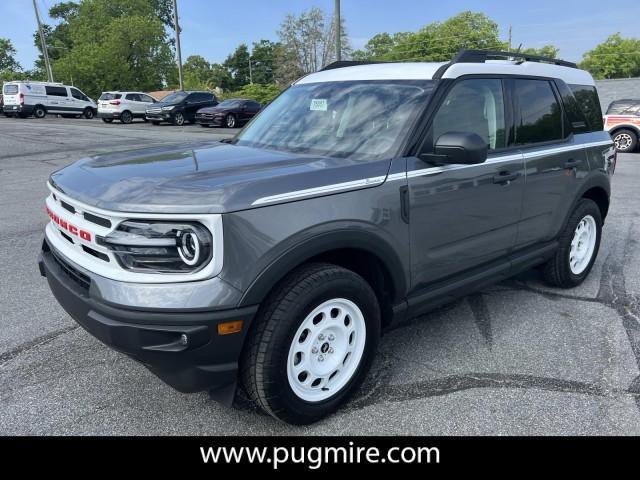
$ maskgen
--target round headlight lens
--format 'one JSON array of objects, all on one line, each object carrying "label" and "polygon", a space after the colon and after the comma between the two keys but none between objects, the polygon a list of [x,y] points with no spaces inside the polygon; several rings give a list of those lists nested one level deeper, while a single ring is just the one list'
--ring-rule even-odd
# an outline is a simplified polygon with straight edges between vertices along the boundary
[{"label": "round headlight lens", "polygon": [[196,234],[192,231],[189,230],[185,231],[179,231],[177,236],[178,238],[178,252],[181,259],[188,265],[195,265],[199,262],[201,249],[200,245],[200,241]]}]

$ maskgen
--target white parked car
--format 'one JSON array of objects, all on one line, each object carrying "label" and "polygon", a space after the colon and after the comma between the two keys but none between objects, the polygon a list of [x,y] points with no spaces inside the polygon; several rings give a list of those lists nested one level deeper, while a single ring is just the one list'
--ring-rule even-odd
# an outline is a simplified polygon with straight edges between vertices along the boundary
[{"label": "white parked car", "polygon": [[32,115],[37,118],[44,118],[48,113],[75,116],[83,116],[89,119],[93,118],[97,110],[95,102],[77,88],[60,83],[25,81],[14,81],[3,84],[4,105],[3,112],[6,116],[28,117]]},{"label": "white parked car", "polygon": [[154,98],[142,92],[129,92],[111,91],[109,92],[103,92],[98,101],[98,115],[104,122],[109,123],[115,119],[119,119],[123,123],[127,124],[132,122],[134,118],[141,118],[146,121],[145,115],[147,107],[151,104],[157,102]]}]

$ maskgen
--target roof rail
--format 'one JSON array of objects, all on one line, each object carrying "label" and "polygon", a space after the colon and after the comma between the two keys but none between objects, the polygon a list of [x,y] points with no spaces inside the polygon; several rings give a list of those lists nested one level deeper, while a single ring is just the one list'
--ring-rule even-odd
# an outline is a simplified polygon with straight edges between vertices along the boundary
[{"label": "roof rail", "polygon": [[341,68],[349,67],[354,66],[374,64],[389,63],[393,62],[377,61],[366,61],[343,60],[341,61],[336,61],[329,64],[322,68],[320,71],[324,71]]},{"label": "roof rail", "polygon": [[533,55],[524,53],[486,50],[478,50],[469,49],[465,50],[461,50],[453,59],[450,63],[485,63],[488,58],[509,58],[520,59],[524,61],[535,62],[548,63],[571,68],[578,68],[575,63],[543,56]]}]

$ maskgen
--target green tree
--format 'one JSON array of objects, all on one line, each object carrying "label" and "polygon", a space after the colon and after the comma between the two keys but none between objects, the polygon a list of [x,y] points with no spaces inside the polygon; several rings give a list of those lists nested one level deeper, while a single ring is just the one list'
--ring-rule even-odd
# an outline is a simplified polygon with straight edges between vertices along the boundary
[{"label": "green tree", "polygon": [[388,55],[397,47],[399,43],[405,41],[408,36],[412,35],[411,32],[399,32],[392,35],[386,32],[383,32],[372,37],[365,45],[363,50],[357,50],[353,52],[353,56],[354,60],[368,60],[376,57],[381,58]]},{"label": "green tree", "polygon": [[233,53],[228,56],[223,65],[228,71],[232,80],[229,88],[235,90],[249,83],[250,83],[250,68],[249,64],[250,58],[249,50],[247,45],[243,43],[244,44],[239,45]]},{"label": "green tree", "polygon": [[212,75],[211,66],[208,61],[199,55],[193,55],[188,57],[183,65],[183,71],[185,90],[198,90],[211,88]]},{"label": "green tree", "polygon": [[618,33],[607,38],[607,40],[584,54],[580,67],[588,71],[597,79],[626,78],[640,76],[640,39],[632,38],[624,38]]},{"label": "green tree", "polygon": [[410,60],[433,61],[448,61],[458,52],[463,49],[483,49],[502,50],[506,49],[506,43],[500,40],[498,24],[484,14],[469,11],[465,11],[442,22],[434,22],[424,27],[417,32],[401,36],[388,52],[373,58],[383,60]]},{"label": "green tree", "polygon": [[535,48],[531,48],[521,49],[520,52],[525,54],[532,55],[542,56],[550,58],[557,58],[559,53],[559,49],[553,45],[549,44],[537,49]]},{"label": "green tree", "polygon": [[282,88],[274,84],[254,84],[256,83],[246,85],[235,91],[225,93],[222,98],[245,98],[254,100],[264,105],[271,102],[275,97],[281,93]]},{"label": "green tree", "polygon": [[6,71],[17,72],[22,70],[20,64],[16,61],[15,56],[17,52],[15,48],[9,39],[0,38],[0,71]]},{"label": "green tree", "polygon": [[[78,3],[68,2],[55,5],[49,14],[58,21],[55,27],[46,27],[47,44],[55,79],[72,80],[89,95],[94,96],[107,89],[125,89],[158,90],[175,78],[175,68],[172,44],[168,37],[166,28],[171,22],[170,0],[84,0]],[[35,44],[40,48],[40,37],[34,37]],[[42,61],[35,63],[42,71]]]},{"label": "green tree", "polygon": [[278,49],[282,48],[280,44],[263,39],[258,42],[254,42],[252,47],[251,58],[253,82],[259,84],[274,84]]}]

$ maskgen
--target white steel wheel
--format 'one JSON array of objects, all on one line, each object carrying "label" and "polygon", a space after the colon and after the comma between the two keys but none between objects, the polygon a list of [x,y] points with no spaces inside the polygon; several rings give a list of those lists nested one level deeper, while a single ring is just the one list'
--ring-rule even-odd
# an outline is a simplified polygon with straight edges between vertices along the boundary
[{"label": "white steel wheel", "polygon": [[304,319],[293,338],[289,351],[287,363],[287,374],[289,385],[297,397],[309,402],[321,402],[331,397],[341,390],[351,379],[359,366],[366,345],[366,323],[360,308],[352,301],[341,298],[336,298],[327,301],[318,306]]},{"label": "white steel wheel", "polygon": [[585,270],[589,264],[593,255],[595,248],[597,236],[597,229],[595,220],[591,215],[587,215],[577,224],[571,244],[569,256],[569,264],[572,274],[579,275]]}]

